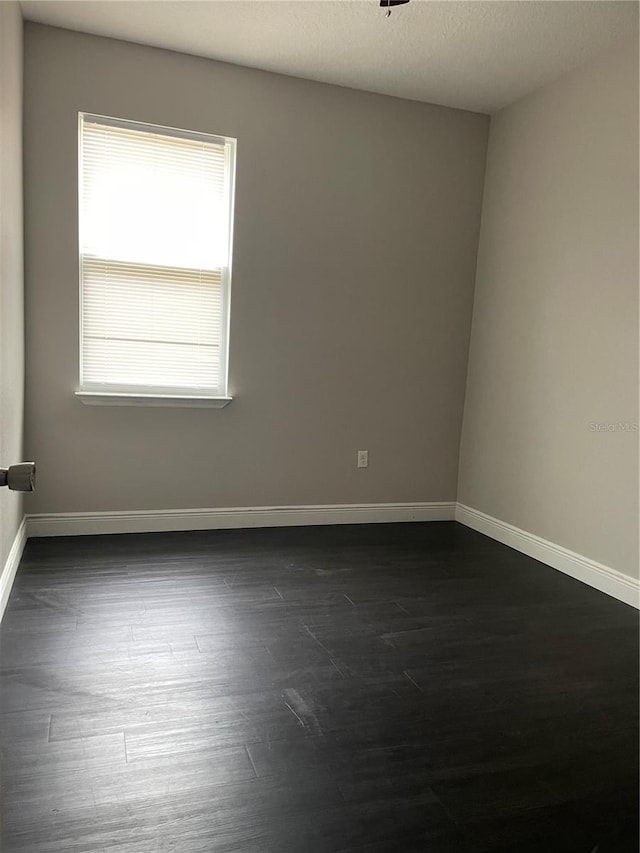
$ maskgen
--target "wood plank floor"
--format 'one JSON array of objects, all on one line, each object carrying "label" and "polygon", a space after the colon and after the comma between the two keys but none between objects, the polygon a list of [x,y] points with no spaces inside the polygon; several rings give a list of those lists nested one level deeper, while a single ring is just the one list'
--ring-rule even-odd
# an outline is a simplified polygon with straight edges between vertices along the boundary
[{"label": "wood plank floor", "polygon": [[2,747],[3,853],[420,853],[485,853],[489,851],[638,852],[638,612],[454,522],[444,523],[304,528],[29,540],[1,629],[0,712]]}]

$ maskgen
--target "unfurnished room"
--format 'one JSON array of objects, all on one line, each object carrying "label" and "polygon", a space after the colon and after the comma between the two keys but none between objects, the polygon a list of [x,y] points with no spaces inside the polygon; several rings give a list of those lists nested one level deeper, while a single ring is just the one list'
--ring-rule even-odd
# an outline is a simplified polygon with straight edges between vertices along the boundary
[{"label": "unfurnished room", "polygon": [[9,853],[635,853],[639,850],[639,4],[631,0],[0,0],[0,852]]}]

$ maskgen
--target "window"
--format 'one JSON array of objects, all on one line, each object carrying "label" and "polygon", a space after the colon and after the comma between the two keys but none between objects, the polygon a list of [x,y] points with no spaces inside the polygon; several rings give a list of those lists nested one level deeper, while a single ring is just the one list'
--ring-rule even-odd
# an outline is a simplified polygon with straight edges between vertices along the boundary
[{"label": "window", "polygon": [[81,113],[79,117],[79,231],[81,306],[80,381],[79,397],[94,404],[116,400],[131,403],[224,405],[227,401],[228,328],[236,140]]}]

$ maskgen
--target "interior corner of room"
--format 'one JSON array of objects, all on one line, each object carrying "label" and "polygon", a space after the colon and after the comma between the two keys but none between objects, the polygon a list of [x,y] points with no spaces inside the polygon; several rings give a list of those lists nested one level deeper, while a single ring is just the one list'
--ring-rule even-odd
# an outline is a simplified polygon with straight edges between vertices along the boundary
[{"label": "interior corner of room", "polygon": [[[0,784],[6,803],[0,834],[8,853],[204,851],[260,853],[373,853],[637,850],[637,771],[639,555],[639,162],[638,4],[634,2],[255,2],[77,3],[0,0],[0,466],[34,460],[38,477],[33,494],[0,488]],[[135,210],[114,206],[106,239],[90,194],[117,196],[130,163],[143,195],[153,258],[142,257]],[[216,197],[220,234],[188,254],[187,196],[208,211],[205,184]],[[191,187],[165,223],[155,217],[154,156]],[[164,290],[144,340],[129,322],[154,288]],[[107,302],[115,334],[101,331]]]},{"label": "interior corner of room", "polygon": [[[26,499],[2,492],[2,561],[5,593],[26,529],[32,536],[117,529],[167,529],[189,525],[184,512],[197,510],[203,526],[224,524],[219,510],[272,511],[283,507],[332,508],[333,516],[355,521],[354,507],[367,507],[381,519],[401,516],[404,503],[426,518],[432,505],[447,503],[446,515],[544,559],[580,567],[587,582],[601,582],[636,599],[638,574],[637,45],[634,37],[492,115],[447,109],[226,65],[25,21],[16,3],[3,3],[2,428],[4,460],[35,457],[41,471],[38,491]],[[224,413],[186,410],[82,409],[73,397],[78,341],[74,115],[89,103],[95,111],[203,128],[202,113],[240,140],[231,349],[232,382],[239,397]],[[363,443],[371,449],[372,463],[364,476],[352,466],[355,449]],[[22,162],[24,166],[25,286],[22,259]],[[23,302],[27,369],[24,377]]]},{"label": "interior corner of room", "polygon": [[[409,502],[419,518],[442,513],[581,577],[629,600],[637,600],[638,555],[637,96],[637,45],[634,37],[492,115],[441,108],[213,62],[24,21],[16,3],[3,3],[2,457],[38,459],[39,489],[27,498],[1,493],[3,589],[7,592],[25,534],[34,535],[189,527],[188,510],[205,526],[223,526],[229,507],[260,524],[260,514],[304,506],[307,522],[331,508],[334,518],[399,518]],[[200,129],[210,122],[240,139],[230,364],[238,399],[223,413],[186,409],[83,409],[73,397],[78,347],[75,115],[88,104],[93,110]],[[364,476],[352,466],[355,449],[370,446],[372,462]],[[24,161],[25,283],[23,297],[21,168]],[[27,376],[23,378],[23,298]]]},{"label": "interior corner of room", "polygon": [[[29,535],[162,529],[223,526],[232,515],[251,524],[290,520],[455,518],[626,600],[638,601],[638,485],[637,45],[633,37],[491,115],[388,97],[201,59],[26,21],[15,3],[3,3],[2,452],[5,464],[26,454],[38,461],[39,489],[25,499],[2,493],[2,561],[5,592],[24,537],[23,518]],[[226,409],[81,407],[75,395],[78,351],[76,161],[76,114],[88,106],[97,113],[228,133],[239,139],[229,377],[236,398]],[[25,280],[23,309],[21,162],[24,166]],[[360,446],[370,448],[371,462],[365,474],[353,465]],[[26,331],[26,373],[23,386],[23,324]]]}]

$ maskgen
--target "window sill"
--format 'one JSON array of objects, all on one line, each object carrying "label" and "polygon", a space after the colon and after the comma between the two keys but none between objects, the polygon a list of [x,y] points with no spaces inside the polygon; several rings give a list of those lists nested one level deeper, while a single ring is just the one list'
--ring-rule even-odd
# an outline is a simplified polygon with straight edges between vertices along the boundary
[{"label": "window sill", "polygon": [[108,405],[123,406],[164,407],[222,408],[226,406],[234,398],[226,396],[210,396],[159,394],[145,394],[118,392],[84,391],[76,391],[75,395],[84,405],[101,406]]}]

